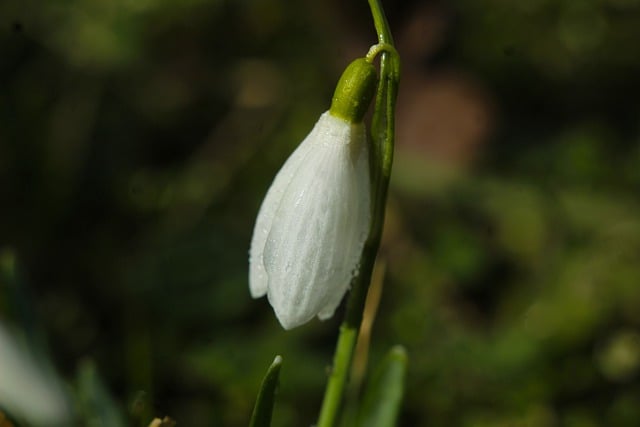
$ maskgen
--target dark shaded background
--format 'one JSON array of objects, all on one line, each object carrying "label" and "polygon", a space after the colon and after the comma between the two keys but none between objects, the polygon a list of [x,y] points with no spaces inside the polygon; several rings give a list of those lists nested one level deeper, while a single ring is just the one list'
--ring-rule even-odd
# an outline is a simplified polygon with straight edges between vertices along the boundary
[{"label": "dark shaded background", "polygon": [[[376,38],[366,2],[258,0],[129,0],[23,1],[0,1],[0,248],[15,252],[34,318],[45,333],[54,363],[71,384],[81,361],[94,360],[104,382],[133,425],[143,424],[149,415],[171,415],[182,426],[246,426],[262,374],[276,353],[285,356],[274,426],[310,426],[316,419],[341,315],[284,333],[265,300],[251,300],[247,288],[247,251],[257,208],[276,171],[328,105],[338,76],[351,58],[363,55]],[[404,65],[398,105],[397,148],[383,249],[388,274],[372,338],[371,359],[374,364],[393,343],[405,344],[411,359],[402,426],[637,426],[640,422],[640,200],[640,1],[634,0],[388,1],[387,11]],[[29,317],[0,282],[0,319],[20,323]]]}]

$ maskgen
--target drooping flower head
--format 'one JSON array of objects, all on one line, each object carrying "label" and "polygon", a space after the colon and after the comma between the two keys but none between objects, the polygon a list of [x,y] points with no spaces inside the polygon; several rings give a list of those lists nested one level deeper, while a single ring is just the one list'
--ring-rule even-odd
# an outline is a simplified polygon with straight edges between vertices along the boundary
[{"label": "drooping flower head", "polygon": [[298,326],[317,316],[323,320],[331,317],[342,299],[358,269],[358,264],[371,222],[371,193],[366,129],[362,121],[373,95],[377,74],[371,63],[363,58],[350,63],[338,84],[330,110],[322,114],[312,130],[287,160],[276,176],[264,199],[257,218],[251,243],[249,284],[252,297],[257,298],[266,294],[281,324],[286,330]]}]

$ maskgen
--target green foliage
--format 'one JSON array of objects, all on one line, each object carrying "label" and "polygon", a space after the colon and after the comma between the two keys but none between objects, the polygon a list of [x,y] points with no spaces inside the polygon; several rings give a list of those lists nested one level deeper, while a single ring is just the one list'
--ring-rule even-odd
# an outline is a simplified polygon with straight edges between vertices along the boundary
[{"label": "green foliage", "polygon": [[405,380],[407,369],[407,354],[403,347],[398,346],[391,349],[372,375],[370,382],[366,389],[358,416],[357,426],[378,427],[391,427],[395,426],[400,409],[405,386]]},{"label": "green foliage", "polygon": [[94,364],[89,361],[85,361],[80,364],[78,373],[77,384],[80,418],[83,424],[89,426],[101,426],[118,427],[125,426],[124,420],[118,405],[113,399],[101,380]]},{"label": "green foliage", "polygon": [[282,358],[277,355],[273,362],[270,366],[264,378],[259,391],[249,426],[252,427],[268,427],[271,425],[271,421],[275,400],[275,396],[278,388],[279,374],[282,363]]}]

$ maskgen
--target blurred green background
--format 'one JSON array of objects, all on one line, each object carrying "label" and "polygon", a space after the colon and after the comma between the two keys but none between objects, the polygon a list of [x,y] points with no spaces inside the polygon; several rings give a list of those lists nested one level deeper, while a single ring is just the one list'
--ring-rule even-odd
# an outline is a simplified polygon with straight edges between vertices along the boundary
[{"label": "blurred green background", "polygon": [[[103,383],[131,425],[143,425],[151,415],[173,417],[180,426],[245,426],[263,373],[276,353],[285,357],[273,426],[308,426],[316,420],[342,311],[328,322],[313,321],[288,333],[281,329],[265,299],[252,300],[248,293],[247,254],[254,220],[262,198],[279,167],[327,106],[344,65],[376,42],[367,2],[259,0],[69,0],[0,2],[0,249],[16,255],[19,281],[0,281],[0,319],[5,323],[42,330],[56,368],[71,385],[88,361],[93,361]],[[370,360],[374,363],[395,343],[406,345],[410,359],[408,383],[400,422],[401,426],[640,426],[640,14],[639,0],[404,1],[384,2],[403,62],[397,125],[397,146],[382,253],[388,267],[382,298],[372,335]]]}]

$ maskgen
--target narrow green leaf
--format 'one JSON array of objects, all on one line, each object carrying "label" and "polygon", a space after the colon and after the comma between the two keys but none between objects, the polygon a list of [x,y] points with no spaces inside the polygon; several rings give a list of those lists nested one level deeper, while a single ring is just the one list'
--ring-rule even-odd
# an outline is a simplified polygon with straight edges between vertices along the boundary
[{"label": "narrow green leaf", "polygon": [[357,426],[376,427],[391,427],[395,426],[403,396],[407,365],[407,355],[405,349],[400,346],[394,346],[376,369],[366,390],[359,413]]},{"label": "narrow green leaf", "polygon": [[125,425],[123,416],[117,404],[103,383],[101,379],[94,363],[89,360],[85,360],[80,364],[77,376],[77,384],[79,408],[83,421],[82,425],[113,427],[122,427]]},{"label": "narrow green leaf", "polygon": [[270,427],[276,391],[278,384],[280,369],[282,362],[282,357],[277,355],[268,370],[262,382],[251,419],[249,426],[252,427]]}]

